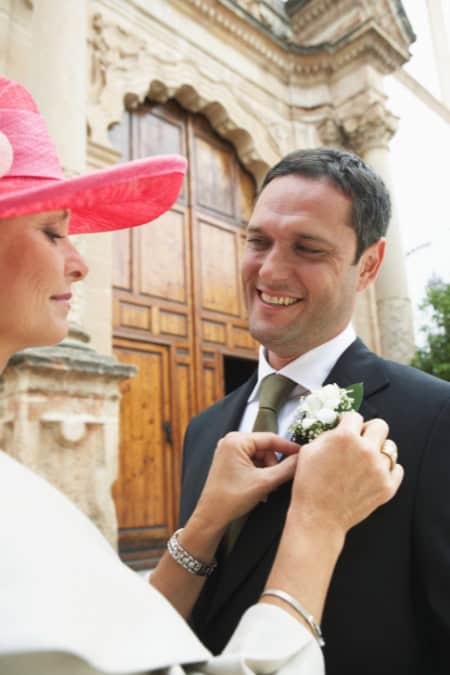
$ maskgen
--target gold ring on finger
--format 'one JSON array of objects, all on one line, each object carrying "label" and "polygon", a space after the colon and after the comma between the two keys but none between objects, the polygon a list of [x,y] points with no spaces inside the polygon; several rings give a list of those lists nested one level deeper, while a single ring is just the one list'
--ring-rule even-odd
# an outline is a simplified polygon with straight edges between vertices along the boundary
[{"label": "gold ring on finger", "polygon": [[397,462],[398,456],[398,452],[395,443],[387,439],[383,444],[380,450],[381,453],[388,457],[390,463],[389,470],[392,472]]}]

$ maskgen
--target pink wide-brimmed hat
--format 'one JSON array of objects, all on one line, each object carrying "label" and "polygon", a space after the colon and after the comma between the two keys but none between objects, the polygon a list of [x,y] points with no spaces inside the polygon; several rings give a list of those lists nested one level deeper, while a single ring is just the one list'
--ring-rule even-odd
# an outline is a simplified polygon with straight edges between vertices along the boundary
[{"label": "pink wide-brimmed hat", "polygon": [[71,234],[116,230],[143,224],[155,219],[169,209],[178,197],[187,165],[186,159],[177,155],[155,156],[122,164],[90,174],[70,179],[65,179],[46,125],[31,95],[22,85],[7,78],[0,78],[0,220],[26,214],[68,209],[72,210],[69,229]]}]

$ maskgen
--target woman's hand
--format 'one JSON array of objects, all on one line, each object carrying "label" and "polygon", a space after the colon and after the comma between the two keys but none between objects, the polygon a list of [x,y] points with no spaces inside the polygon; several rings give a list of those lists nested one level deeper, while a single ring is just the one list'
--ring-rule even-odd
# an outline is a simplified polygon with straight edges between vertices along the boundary
[{"label": "woman's hand", "polygon": [[309,517],[324,525],[328,524],[345,535],[349,529],[364,519],[377,508],[392,498],[397,491],[403,478],[403,468],[397,464],[391,472],[388,458],[380,452],[386,441],[389,429],[387,424],[381,419],[375,419],[366,423],[358,413],[352,412],[343,414],[339,424],[335,429],[324,433],[312,442],[302,447],[300,454],[293,487],[291,510],[302,512],[302,518]]},{"label": "woman's hand", "polygon": [[[342,550],[347,531],[395,495],[403,478],[403,468],[396,464],[391,472],[389,459],[380,452],[388,435],[388,426],[384,421],[377,419],[365,423],[359,413],[352,412],[343,414],[337,427],[320,435],[317,439],[301,448],[293,485],[291,501],[276,558],[266,587],[283,590],[298,600],[320,622],[329,583],[336,561]],[[264,595],[262,601],[282,607],[298,619],[299,614],[279,598]]]},{"label": "woman's hand", "polygon": [[[228,434],[218,443],[210,471],[194,515],[215,523],[217,527],[224,528],[232,521],[250,511],[271,492],[294,476],[297,462],[298,445],[269,432],[255,432],[251,433],[233,432]],[[283,454],[286,458],[279,462],[275,452]]]},{"label": "woman's hand", "polygon": [[[226,435],[218,444],[208,477],[198,504],[179,536],[178,542],[197,559],[203,562],[211,562],[228,524],[249,511],[270,492],[294,476],[299,446],[274,434],[265,432],[245,433],[234,432]],[[188,617],[205,581],[205,577],[192,576],[178,564],[166,553],[150,577],[150,582],[164,594],[182,616]],[[285,459],[279,463],[275,452],[285,454]]]}]

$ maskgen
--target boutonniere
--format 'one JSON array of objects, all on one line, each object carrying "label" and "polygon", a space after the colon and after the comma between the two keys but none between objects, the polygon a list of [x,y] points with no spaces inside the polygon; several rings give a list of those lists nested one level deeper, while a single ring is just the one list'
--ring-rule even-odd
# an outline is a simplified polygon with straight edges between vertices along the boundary
[{"label": "boutonniere", "polygon": [[288,429],[292,432],[291,440],[300,444],[305,444],[313,440],[324,431],[334,428],[338,423],[340,413],[352,410],[358,411],[364,395],[364,388],[362,383],[357,383],[341,389],[337,384],[329,384],[300,398],[300,402],[295,414],[294,420]]}]

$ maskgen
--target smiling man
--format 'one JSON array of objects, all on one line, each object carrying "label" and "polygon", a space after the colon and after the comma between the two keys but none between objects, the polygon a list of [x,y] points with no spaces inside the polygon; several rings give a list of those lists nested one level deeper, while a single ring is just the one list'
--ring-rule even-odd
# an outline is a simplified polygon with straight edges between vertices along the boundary
[{"label": "smiling man", "polygon": [[[218,439],[231,430],[253,430],[267,377],[276,372],[292,381],[277,406],[277,432],[286,437],[301,394],[329,383],[347,385],[363,381],[365,396],[360,412],[367,418],[382,417],[390,425],[390,437],[397,443],[406,478],[396,498],[349,533],[330,588],[323,621],[326,642],[325,653],[328,675],[439,674],[450,673],[450,503],[447,496],[450,477],[450,385],[407,367],[379,358],[358,340],[350,323],[358,294],[374,282],[384,257],[391,199],[381,179],[356,156],[338,150],[321,148],[291,153],[268,172],[250,220],[241,270],[251,333],[261,344],[258,370],[248,382],[192,420],[186,432],[184,448],[181,523],[189,517],[201,491]],[[245,610],[263,590],[277,548],[289,501],[289,486],[283,486],[227,534],[217,573],[209,580],[192,616],[192,624],[210,650],[219,653]]]}]

